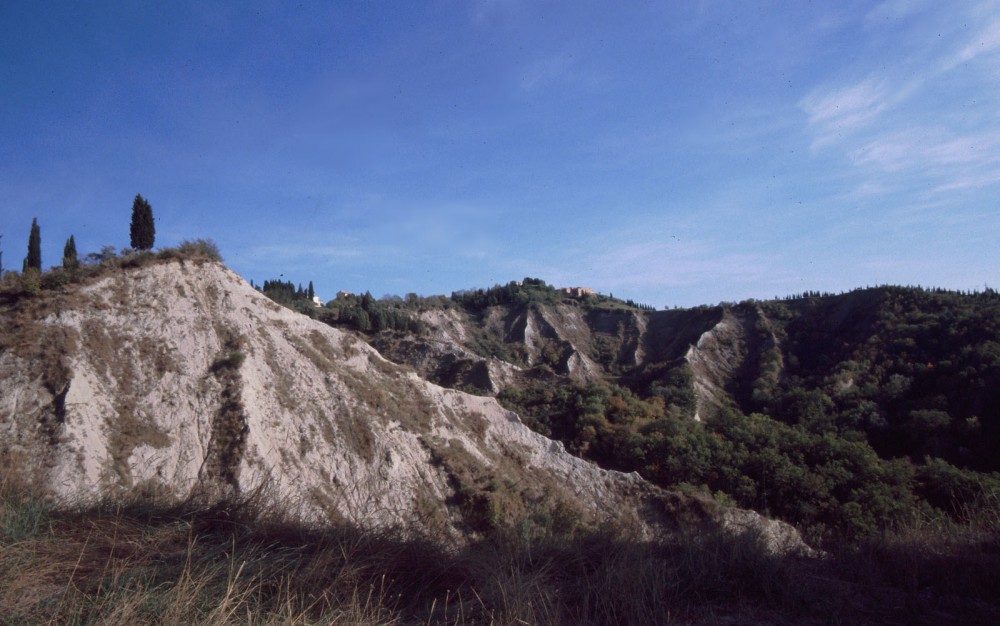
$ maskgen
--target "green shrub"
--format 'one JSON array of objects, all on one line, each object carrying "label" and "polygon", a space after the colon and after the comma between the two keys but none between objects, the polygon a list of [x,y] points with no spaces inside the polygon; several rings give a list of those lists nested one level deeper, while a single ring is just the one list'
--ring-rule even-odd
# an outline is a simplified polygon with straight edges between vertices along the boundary
[{"label": "green shrub", "polygon": [[221,261],[222,257],[216,244],[212,239],[199,239],[192,240],[184,240],[177,248],[184,257],[196,258],[200,257],[215,261]]},{"label": "green shrub", "polygon": [[38,295],[41,291],[42,284],[41,279],[41,272],[34,268],[28,267],[21,275],[20,285],[22,292],[31,295]]}]

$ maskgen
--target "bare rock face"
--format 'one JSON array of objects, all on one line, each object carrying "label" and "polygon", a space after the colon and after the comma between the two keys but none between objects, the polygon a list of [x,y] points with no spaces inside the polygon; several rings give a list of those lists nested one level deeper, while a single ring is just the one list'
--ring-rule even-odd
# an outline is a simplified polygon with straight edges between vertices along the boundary
[{"label": "bare rock face", "polygon": [[0,352],[0,452],[58,496],[72,500],[138,488],[184,497],[215,497],[265,486],[291,511],[304,520],[344,519],[371,526],[400,524],[455,533],[487,527],[541,511],[551,517],[569,512],[592,525],[627,518],[649,529],[668,523],[670,494],[649,485],[637,475],[603,470],[566,452],[560,444],[531,431],[492,398],[468,394],[429,383],[411,369],[389,362],[362,340],[274,304],[221,264],[173,261],[113,273],[83,287],[18,303],[0,314],[6,339]]},{"label": "bare rock face", "polygon": [[721,317],[712,327],[702,333],[695,344],[689,347],[684,357],[691,369],[694,389],[697,400],[696,421],[720,407],[737,404],[745,400],[737,390],[738,382],[759,378],[761,383],[775,385],[784,376],[780,342],[773,329],[772,323],[758,306],[752,309],[723,310]]},{"label": "bare rock face", "polygon": [[694,387],[698,407],[694,418],[699,421],[708,408],[721,406],[729,396],[728,386],[742,366],[747,356],[746,321],[727,311],[716,325],[701,335],[696,344],[690,347],[685,357],[692,370],[694,381]]},{"label": "bare rock face", "polygon": [[[550,373],[580,384],[602,381],[606,374],[595,360],[594,332],[585,312],[578,306],[558,305],[490,306],[480,320],[456,309],[423,311],[419,317],[429,331],[425,337],[404,336],[398,333],[384,333],[371,339],[372,345],[391,361],[412,366],[423,376],[446,387],[469,389],[492,395],[531,378],[544,376],[537,371],[528,373],[533,367],[544,364]],[[629,320],[634,328],[622,350],[622,360],[634,365],[640,361],[642,352],[639,343],[644,321],[640,316]],[[514,362],[483,355],[483,341],[511,349]],[[612,334],[617,330],[612,323]]]}]

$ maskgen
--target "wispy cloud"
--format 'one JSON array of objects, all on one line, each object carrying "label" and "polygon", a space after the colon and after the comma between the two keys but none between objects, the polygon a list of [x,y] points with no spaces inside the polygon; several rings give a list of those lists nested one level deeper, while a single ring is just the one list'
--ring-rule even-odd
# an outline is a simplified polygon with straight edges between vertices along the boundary
[{"label": "wispy cloud", "polygon": [[858,166],[888,173],[901,173],[919,176],[930,182],[939,181],[938,185],[933,188],[934,192],[968,189],[990,185],[1000,180],[1000,132],[958,135],[944,128],[915,130],[878,135],[851,152],[849,157]]},{"label": "wispy cloud", "polygon": [[991,186],[1000,183],[1000,166],[992,171],[978,174],[956,177],[934,188],[932,191],[936,193],[952,191],[962,191],[982,188]]},{"label": "wispy cloud", "polygon": [[1000,50],[1000,19],[995,19],[990,23],[957,52],[943,64],[943,70],[947,71],[963,63],[970,61],[983,54]]},{"label": "wispy cloud", "polygon": [[601,86],[605,81],[603,76],[585,64],[583,55],[571,47],[525,64],[520,70],[518,86],[523,95],[530,95],[550,87],[592,90]]},{"label": "wispy cloud", "polygon": [[498,12],[511,10],[518,2],[518,0],[475,0],[470,4],[471,14],[471,18],[475,24],[481,24],[487,21]]},{"label": "wispy cloud", "polygon": [[816,134],[816,139],[813,144],[814,149],[822,146],[866,126],[891,107],[905,99],[916,88],[915,84],[890,85],[887,79],[871,76],[860,82],[850,85],[813,91],[800,101],[800,107],[807,115],[809,124]]},{"label": "wispy cloud", "polygon": [[277,264],[298,261],[308,261],[313,262],[318,261],[360,257],[363,253],[360,248],[349,246],[323,245],[304,245],[292,242],[287,245],[274,244],[253,246],[247,249],[246,256],[272,259]]}]

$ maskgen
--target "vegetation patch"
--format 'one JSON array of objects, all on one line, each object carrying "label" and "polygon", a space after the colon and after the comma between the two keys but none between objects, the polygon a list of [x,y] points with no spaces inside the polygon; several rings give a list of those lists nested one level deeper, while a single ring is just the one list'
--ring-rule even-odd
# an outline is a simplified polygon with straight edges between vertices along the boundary
[{"label": "vegetation patch", "polygon": [[425,396],[413,388],[414,382],[396,375],[383,377],[377,380],[347,368],[342,368],[339,380],[345,385],[348,391],[348,396],[359,401],[358,407],[364,407],[369,416],[383,426],[392,421],[402,424],[405,429],[414,433],[428,433],[438,411]]},{"label": "vegetation patch", "polygon": [[[484,533],[507,529],[517,532],[526,537],[535,534],[569,533],[582,526],[587,516],[563,494],[561,486],[538,476],[529,481],[523,480],[524,472],[523,467],[505,467],[504,459],[498,459],[498,465],[493,468],[486,467],[466,450],[459,440],[442,441],[433,439],[424,442],[431,455],[431,462],[444,470],[453,491],[453,498],[448,504],[458,510],[468,530],[477,533]],[[506,463],[517,465],[517,460],[507,459]]]},{"label": "vegetation patch", "polygon": [[289,411],[295,411],[299,409],[299,402],[294,392],[295,380],[282,364],[279,359],[274,346],[268,336],[264,334],[265,345],[264,358],[272,375],[271,388],[275,398],[281,407]]},{"label": "vegetation patch", "polygon": [[357,411],[349,409],[337,414],[337,426],[344,440],[336,443],[338,448],[346,444],[349,449],[358,454],[367,462],[372,462],[375,457],[375,447],[376,439],[370,421]]},{"label": "vegetation patch", "polygon": [[211,422],[211,434],[204,467],[205,477],[237,491],[241,464],[246,446],[246,440],[249,429],[241,397],[242,385],[239,370],[245,358],[242,348],[242,339],[237,332],[227,328],[220,328],[218,332],[222,349],[219,356],[210,368],[210,373],[220,384],[219,407]]},{"label": "vegetation patch", "polygon": [[155,424],[148,418],[139,416],[135,401],[122,401],[116,407],[117,415],[110,429],[108,439],[113,471],[122,480],[125,487],[131,486],[131,475],[128,469],[128,460],[135,448],[141,445],[148,445],[155,448],[164,448],[169,446],[172,440],[169,434],[157,428]]}]

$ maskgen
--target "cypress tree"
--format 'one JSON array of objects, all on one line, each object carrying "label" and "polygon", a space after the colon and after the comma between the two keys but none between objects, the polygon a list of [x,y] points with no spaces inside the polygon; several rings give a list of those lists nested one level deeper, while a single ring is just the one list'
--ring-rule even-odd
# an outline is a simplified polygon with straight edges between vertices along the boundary
[{"label": "cypress tree", "polygon": [[312,281],[309,281],[307,295],[309,301],[312,301],[315,295],[314,288]]},{"label": "cypress tree", "polygon": [[72,234],[65,244],[63,255],[63,267],[66,269],[72,269],[78,266],[77,252],[74,237]]},{"label": "cypress tree", "polygon": [[149,250],[153,247],[155,235],[155,230],[151,206],[141,195],[137,194],[133,203],[132,215],[130,229],[130,240],[132,248],[138,250]]},{"label": "cypress tree", "polygon": [[28,249],[28,254],[23,265],[25,270],[33,268],[41,272],[40,232],[40,229],[37,223],[37,219],[33,218],[32,224],[29,236]]}]

